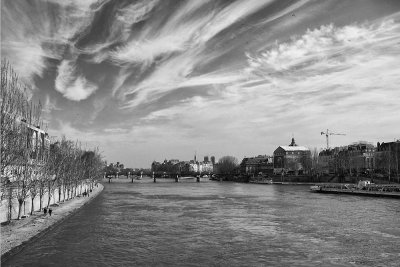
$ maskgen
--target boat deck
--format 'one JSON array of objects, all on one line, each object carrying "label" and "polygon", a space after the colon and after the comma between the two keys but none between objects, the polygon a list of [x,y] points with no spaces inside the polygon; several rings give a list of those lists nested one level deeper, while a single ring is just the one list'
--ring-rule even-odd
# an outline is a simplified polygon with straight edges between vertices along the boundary
[{"label": "boat deck", "polygon": [[340,194],[359,195],[364,196],[379,197],[383,197],[400,198],[400,185],[396,184],[387,184],[377,185],[373,184],[365,186],[361,188],[354,184],[316,184],[310,188],[312,192],[321,193]]}]

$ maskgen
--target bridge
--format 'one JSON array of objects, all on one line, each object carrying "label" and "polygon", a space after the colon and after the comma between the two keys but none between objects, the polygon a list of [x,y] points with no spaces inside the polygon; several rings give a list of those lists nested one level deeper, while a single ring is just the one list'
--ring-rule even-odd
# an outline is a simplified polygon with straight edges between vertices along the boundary
[{"label": "bridge", "polygon": [[[117,181],[129,181],[129,179],[131,183],[143,181],[147,181],[152,180],[154,184],[155,183],[162,181],[164,182],[169,181],[177,183],[183,181],[188,181],[201,182],[201,178],[202,179],[199,175],[195,177],[196,176],[177,176],[173,178],[167,177],[159,177],[151,176],[153,177],[145,176],[133,175],[129,175],[129,176],[122,178],[122,176],[105,176],[104,179],[108,179],[108,183],[112,183],[112,180]],[[203,179],[208,179],[208,177],[203,177]]]}]

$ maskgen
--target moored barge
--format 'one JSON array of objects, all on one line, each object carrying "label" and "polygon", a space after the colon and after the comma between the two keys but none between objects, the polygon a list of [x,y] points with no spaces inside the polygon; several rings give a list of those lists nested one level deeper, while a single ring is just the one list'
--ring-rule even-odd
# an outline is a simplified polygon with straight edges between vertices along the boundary
[{"label": "moored barge", "polygon": [[324,184],[316,184],[310,187],[310,191],[318,193],[341,194],[358,195],[364,196],[383,197],[400,198],[400,184],[372,184],[366,181],[361,181],[357,184],[337,184],[331,183],[333,184],[328,183]]}]

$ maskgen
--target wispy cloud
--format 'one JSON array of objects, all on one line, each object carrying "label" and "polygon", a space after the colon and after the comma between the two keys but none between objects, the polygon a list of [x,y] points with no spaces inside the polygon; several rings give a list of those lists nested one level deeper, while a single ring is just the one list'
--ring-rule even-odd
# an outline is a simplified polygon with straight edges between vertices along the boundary
[{"label": "wispy cloud", "polygon": [[238,1],[231,4],[227,6],[215,15],[202,31],[199,37],[202,43],[206,42],[212,38],[223,30],[231,26],[235,23],[243,19],[257,11],[261,8],[273,2],[273,0],[251,0],[247,1]]},{"label": "wispy cloud", "polygon": [[90,82],[84,77],[78,74],[77,73],[76,68],[73,62],[64,59],[58,67],[57,76],[55,82],[55,89],[59,92],[63,94],[63,96],[70,100],[77,101],[83,100],[87,98],[99,88],[94,84]]},{"label": "wispy cloud", "polygon": [[378,8],[374,1],[255,0],[243,1],[113,1],[45,0],[32,2],[6,1],[2,6],[2,54],[9,58],[18,73],[38,87],[35,93],[45,98],[45,111],[49,114],[59,114],[58,110],[75,109],[74,115],[62,111],[60,123],[53,117],[54,131],[103,145],[114,158],[124,155],[129,160],[136,155],[124,151],[129,148],[143,155],[134,159],[141,162],[154,160],[157,154],[182,153],[170,156],[182,157],[196,149],[210,152],[214,150],[239,157],[256,153],[269,153],[279,144],[285,144],[293,132],[302,145],[317,146],[321,143],[312,133],[319,133],[325,127],[349,133],[341,139],[344,143],[383,135],[378,128],[370,127],[371,121],[378,122],[381,128],[386,128],[384,135],[391,136],[399,132],[397,117],[400,79],[398,63],[400,59],[400,13],[394,13],[400,7],[392,1],[387,1]]},{"label": "wispy cloud", "polygon": [[[246,71],[231,73],[236,79],[229,79],[226,72],[221,75],[216,75],[216,80],[206,78],[204,84],[217,84],[219,80],[224,85],[215,87],[216,95],[189,99],[170,107],[155,111],[142,119],[148,123],[156,123],[161,127],[171,127],[171,123],[180,125],[181,129],[188,129],[188,135],[192,135],[192,140],[203,129],[204,125],[212,129],[219,129],[212,136],[221,143],[227,135],[239,134],[256,140],[260,138],[257,133],[263,133],[274,138],[276,143],[278,131],[283,127],[290,132],[295,132],[306,124],[317,123],[318,127],[335,127],[339,129],[351,129],[356,125],[364,129],[364,125],[382,119],[380,114],[385,114],[385,121],[393,123],[399,119],[395,110],[399,108],[397,101],[400,96],[396,87],[400,80],[396,63],[400,58],[400,49],[395,44],[400,42],[400,24],[395,20],[385,20],[339,27],[329,24],[316,29],[310,30],[286,43],[278,43],[269,49],[254,55],[248,55],[248,65]],[[184,83],[195,85],[203,80],[199,77],[187,78]],[[317,146],[315,139],[304,136],[303,142],[311,146]],[[349,142],[357,138],[354,132],[349,134]],[[380,136],[377,129],[375,134],[369,130],[371,135]],[[380,112],[373,112],[372,107]],[[271,125],[277,125],[272,130]]]},{"label": "wispy cloud", "polygon": [[10,1],[2,3],[2,54],[10,60],[14,67],[21,77],[33,83],[33,79],[35,75],[42,76],[44,71],[49,65],[46,59],[62,59],[66,50],[71,44],[73,37],[81,32],[89,25],[93,15],[93,8],[100,7],[102,2],[96,0],[84,1],[36,1],[32,7],[31,3]]},{"label": "wispy cloud", "polygon": [[390,47],[398,42],[398,38],[396,36],[399,31],[399,25],[391,21],[385,21],[380,24],[366,25],[352,25],[338,28],[331,24],[322,27],[318,29],[309,30],[299,38],[294,39],[292,42],[278,44],[273,48],[263,52],[259,56],[253,57],[248,55],[250,70],[264,77],[279,72],[316,71],[319,73],[325,73],[330,69],[335,72],[335,67],[341,68],[346,67],[353,67],[348,61],[363,59],[367,59],[380,54],[390,53],[390,51],[383,51],[383,47]]},{"label": "wispy cloud", "polygon": [[[208,12],[200,12],[201,16],[196,14],[189,18],[187,14],[193,14],[209,3],[201,3],[189,2],[175,12],[169,20],[156,31],[152,29],[144,30],[139,37],[110,53],[111,59],[118,64],[131,63],[143,63],[148,65],[156,61],[157,67],[155,71],[143,80],[130,85],[118,86],[116,91],[121,91],[126,95],[135,93],[136,97],[124,105],[124,107],[133,107],[146,101],[153,101],[161,96],[178,88],[217,84],[223,84],[237,80],[238,75],[234,73],[228,73],[222,70],[217,73],[208,73],[197,75],[193,73],[194,69],[209,59],[210,54],[205,53],[206,43],[220,32],[272,2],[273,1],[251,1],[251,3],[237,2],[228,5],[221,9]],[[217,58],[223,51],[219,51],[212,56]]]},{"label": "wispy cloud", "polygon": [[46,95],[45,100],[43,107],[43,112],[47,113],[48,114],[52,114],[50,113],[54,110],[60,110],[59,106],[58,108],[56,103],[57,102],[53,99],[48,95]]},{"label": "wispy cloud", "polygon": [[[127,63],[144,62],[149,64],[161,56],[167,56],[172,53],[185,51],[196,44],[200,29],[207,23],[212,16],[212,14],[205,15],[191,20],[182,21],[187,12],[200,7],[199,3],[194,6],[192,2],[188,2],[185,7],[176,11],[176,13],[166,24],[159,26],[159,30],[155,30],[150,27],[140,33],[138,37],[110,53],[110,56],[113,61],[117,63]],[[154,2],[149,2],[147,6],[143,9],[148,12],[154,7]],[[129,19],[130,15],[126,15],[120,14],[124,21]],[[134,7],[130,7],[129,11],[131,11]]]},{"label": "wispy cloud", "polygon": [[5,53],[13,66],[18,73],[20,77],[32,83],[33,79],[32,75],[42,76],[43,71],[46,67],[45,59],[47,55],[40,45],[33,41],[28,49],[26,46],[26,41],[22,42],[18,41],[6,41],[2,43],[2,49]]}]

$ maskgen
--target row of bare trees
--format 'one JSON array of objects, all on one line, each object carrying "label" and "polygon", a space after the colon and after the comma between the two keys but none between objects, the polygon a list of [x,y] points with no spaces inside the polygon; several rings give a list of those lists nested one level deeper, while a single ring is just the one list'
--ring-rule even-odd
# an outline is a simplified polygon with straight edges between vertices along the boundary
[{"label": "row of bare trees", "polygon": [[[1,66],[1,96],[0,103],[1,113],[0,128],[1,134],[0,138],[1,152],[1,203],[7,203],[7,219],[12,220],[13,200],[18,200],[18,220],[22,214],[22,207],[29,198],[31,203],[31,214],[34,210],[35,199],[39,198],[39,210],[51,204],[51,198],[58,202],[67,200],[80,194],[85,190],[92,189],[94,182],[102,176],[103,161],[98,149],[89,150],[83,149],[79,141],[71,141],[63,137],[59,140],[54,140],[52,144],[48,135],[43,126],[40,102],[36,103],[28,97],[29,87],[20,81],[8,62],[4,60]],[[54,194],[58,191],[58,201]]]}]

